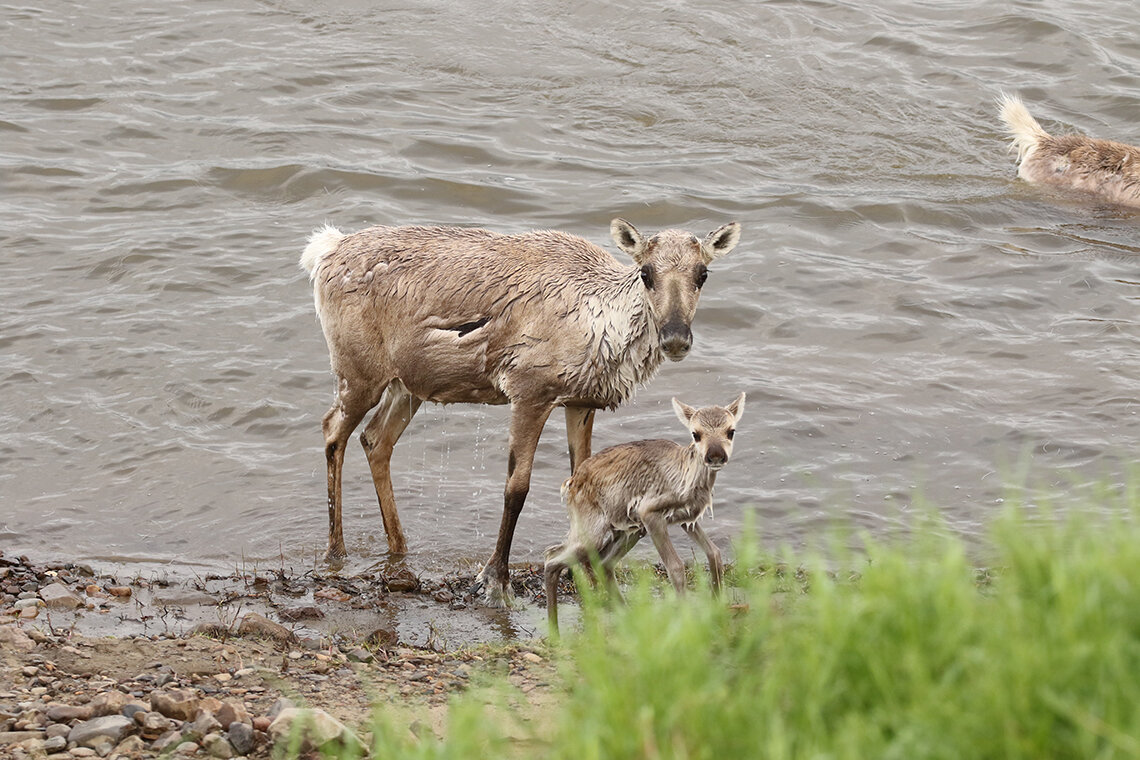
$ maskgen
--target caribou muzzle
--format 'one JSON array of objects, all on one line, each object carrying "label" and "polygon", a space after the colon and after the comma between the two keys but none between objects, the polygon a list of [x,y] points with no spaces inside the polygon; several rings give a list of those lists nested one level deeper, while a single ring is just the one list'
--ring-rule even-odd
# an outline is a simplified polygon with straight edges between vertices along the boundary
[{"label": "caribou muzzle", "polygon": [[663,327],[660,334],[660,346],[667,358],[673,361],[680,361],[686,357],[692,345],[692,333],[689,326],[679,321],[666,323]]}]

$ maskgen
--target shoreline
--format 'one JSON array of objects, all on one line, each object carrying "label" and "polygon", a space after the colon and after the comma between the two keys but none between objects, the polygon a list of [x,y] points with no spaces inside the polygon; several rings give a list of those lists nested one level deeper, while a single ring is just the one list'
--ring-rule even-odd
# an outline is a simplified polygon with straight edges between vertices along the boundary
[{"label": "shoreline", "polygon": [[[292,703],[323,709],[367,744],[375,704],[391,706],[391,720],[415,734],[442,734],[449,697],[467,690],[483,671],[507,672],[523,713],[549,698],[554,675],[542,641],[541,567],[512,567],[512,586],[529,605],[521,611],[487,610],[463,598],[474,574],[426,578],[399,571],[348,576],[310,572],[295,576],[280,572],[204,576],[185,582],[104,575],[89,563],[50,562],[39,564],[0,554],[0,756],[19,758],[85,756],[150,758],[175,749],[190,756],[268,757],[272,747],[270,727]],[[164,710],[163,694],[185,692],[198,702],[193,715]],[[82,728],[108,719],[121,727],[107,737],[84,738]],[[236,713],[248,719],[237,729],[216,719],[221,709],[224,721]],[[123,724],[122,711],[130,712],[130,724]]]}]

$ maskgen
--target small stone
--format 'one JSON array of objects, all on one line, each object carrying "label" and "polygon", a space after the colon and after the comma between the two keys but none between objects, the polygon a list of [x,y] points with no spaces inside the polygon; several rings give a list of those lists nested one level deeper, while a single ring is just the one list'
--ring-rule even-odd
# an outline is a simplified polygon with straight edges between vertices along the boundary
[{"label": "small stone", "polygon": [[196,716],[199,701],[195,693],[186,689],[173,689],[152,692],[150,696],[151,709],[169,718],[186,721],[192,721]]},{"label": "small stone", "polygon": [[69,754],[73,757],[80,758],[85,758],[94,757],[98,754],[95,750],[87,747],[76,747],[69,750]]},{"label": "small stone", "polygon": [[66,749],[68,743],[66,737],[66,736],[57,735],[45,739],[42,747],[45,753],[51,753],[60,752]]},{"label": "small stone", "polygon": [[45,605],[52,608],[65,609],[74,609],[82,605],[82,600],[67,587],[59,582],[48,585],[39,589],[39,595],[44,601]]},{"label": "small stone", "polygon": [[58,737],[63,737],[66,744],[66,738],[70,730],[70,726],[65,724],[60,724],[58,723],[47,726],[45,730],[45,738],[52,739]]},{"label": "small stone", "polygon": [[26,677],[33,677],[37,675],[39,671],[39,668],[35,666],[25,666],[21,668],[21,673]]},{"label": "small stone", "polygon": [[39,607],[34,605],[32,606],[25,607],[19,610],[19,619],[24,620],[28,620],[35,619],[39,613]]},{"label": "small stone", "polygon": [[174,750],[174,754],[181,755],[195,755],[201,747],[196,742],[186,741],[177,745]]},{"label": "small stone", "polygon": [[87,747],[98,749],[98,745],[105,744],[102,739],[109,739],[112,746],[122,740],[133,727],[135,722],[121,715],[112,715],[92,719],[81,723],[73,727],[68,735],[68,742]]},{"label": "small stone", "polygon": [[182,742],[182,737],[179,731],[172,729],[161,735],[151,746],[151,749],[160,754],[168,752],[169,750]]},{"label": "small stone", "polygon": [[0,732],[0,746],[5,746],[33,739],[42,739],[44,735],[41,731],[22,730],[12,731]]},{"label": "small stone", "polygon": [[284,626],[256,613],[248,613],[242,620],[238,630],[240,634],[266,638],[285,643],[295,641],[295,635]]},{"label": "small stone", "polygon": [[243,703],[227,701],[214,713],[215,717],[224,728],[230,728],[234,722],[249,724],[251,720],[250,716]]},{"label": "small stone", "polygon": [[100,693],[93,698],[89,704],[93,715],[97,717],[121,714],[123,709],[132,699],[128,694],[115,690]]},{"label": "small stone", "polygon": [[350,601],[352,596],[343,590],[329,586],[320,589],[313,593],[314,599],[324,599],[333,601],[344,602]]},{"label": "small stone", "polygon": [[157,712],[141,712],[134,715],[134,720],[140,727],[144,735],[150,738],[154,738],[159,737],[174,728],[172,721],[168,718]]},{"label": "small stone", "polygon": [[200,715],[203,712],[212,714],[216,714],[219,709],[221,709],[223,703],[220,699],[210,696],[202,698],[199,702],[198,709]]},{"label": "small stone", "polygon": [[532,652],[527,651],[522,653],[522,658],[528,662],[537,664],[543,662],[543,658],[537,654]]},{"label": "small stone", "polygon": [[51,705],[46,711],[46,717],[51,721],[55,723],[65,723],[74,720],[80,720],[85,721],[90,719],[93,715],[92,708],[88,705],[79,706],[65,705]]},{"label": "small stone", "polygon": [[106,591],[113,596],[118,597],[130,597],[132,594],[132,589],[128,586],[109,586]]},{"label": "small stone", "polygon": [[258,716],[253,718],[252,723],[253,730],[264,733],[267,732],[269,727],[271,724],[271,718],[264,716]]},{"label": "small stone", "polygon": [[[229,725],[228,736],[229,742],[235,751],[240,755],[247,755],[251,753],[256,746],[255,731],[253,727],[243,722],[239,722],[235,721]],[[266,729],[269,724],[266,720]]]},{"label": "small stone", "polygon": [[190,632],[190,636],[203,636],[211,638],[222,639],[229,635],[230,631],[229,627],[217,622],[208,621],[197,624]]},{"label": "small stone", "polygon": [[318,750],[332,744],[339,744],[354,751],[362,750],[364,746],[358,737],[347,727],[324,710],[299,708],[283,709],[269,727],[268,734],[273,744],[292,742],[298,731],[301,738],[301,751]]},{"label": "small stone", "polygon": [[219,683],[224,684],[229,682],[233,679],[232,675],[226,672],[221,672],[213,676],[214,680],[218,681]]},{"label": "small stone", "polygon": [[132,701],[124,705],[120,711],[126,717],[133,719],[136,714],[145,714],[149,709],[144,705],[132,700]]},{"label": "small stone", "polygon": [[[286,697],[280,697],[268,711],[267,716],[270,721],[274,720],[282,712],[287,709],[293,708],[296,706],[293,701]],[[266,729],[258,729],[262,731]]]},{"label": "small stone", "polygon": [[287,608],[278,610],[277,614],[282,621],[291,623],[298,622],[305,620],[314,620],[323,619],[325,616],[324,612],[317,606],[306,606]]},{"label": "small stone", "polygon": [[132,735],[127,737],[114,748],[115,753],[124,758],[139,757],[146,748],[146,743],[142,738],[136,735]]},{"label": "small stone", "polygon": [[223,727],[211,713],[207,712],[200,712],[196,719],[192,723],[188,731],[184,729],[183,735],[188,739],[195,741],[200,740],[209,734],[221,731]]},{"label": "small stone", "polygon": [[365,663],[370,663],[375,659],[372,653],[363,648],[355,648],[348,652],[347,656],[350,661]]},{"label": "small stone", "polygon": [[226,737],[219,733],[211,733],[202,739],[202,747],[210,756],[227,760],[235,756],[234,748]]},{"label": "small stone", "polygon": [[413,593],[419,590],[421,584],[419,579],[409,570],[405,568],[401,568],[391,575],[385,577],[385,584],[390,592],[403,593]]},{"label": "small stone", "polygon": [[103,589],[96,584],[90,584],[85,587],[85,593],[89,596],[94,596],[103,594]]},{"label": "small stone", "polygon": [[383,628],[380,628],[375,630],[366,637],[365,644],[371,647],[389,649],[394,648],[398,643],[398,635],[395,630]]}]

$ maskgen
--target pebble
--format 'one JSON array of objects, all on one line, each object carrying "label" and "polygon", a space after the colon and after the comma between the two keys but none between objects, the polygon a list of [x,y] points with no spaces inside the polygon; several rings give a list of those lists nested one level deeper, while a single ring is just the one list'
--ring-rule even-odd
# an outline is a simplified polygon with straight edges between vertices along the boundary
[{"label": "pebble", "polygon": [[67,587],[58,582],[50,584],[39,589],[39,594],[46,606],[53,608],[64,609],[74,609],[82,605],[82,600]]}]

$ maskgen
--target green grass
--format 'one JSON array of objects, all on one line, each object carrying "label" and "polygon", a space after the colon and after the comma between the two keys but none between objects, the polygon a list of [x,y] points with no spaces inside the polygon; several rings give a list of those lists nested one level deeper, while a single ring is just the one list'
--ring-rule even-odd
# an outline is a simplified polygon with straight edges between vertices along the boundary
[{"label": "green grass", "polygon": [[[857,572],[829,575],[822,560],[804,560],[808,589],[774,573],[739,575],[738,586],[716,601],[702,588],[678,600],[659,581],[642,574],[627,593],[628,607],[611,608],[587,597],[579,629],[563,632],[564,695],[541,732],[545,757],[581,760],[632,758],[914,759],[923,758],[1140,758],[1140,523],[1140,499],[1131,491],[1113,518],[1099,507],[1097,519],[1028,519],[1013,508],[994,523],[986,549],[988,572],[979,572],[964,543],[936,525],[919,528],[902,542],[869,544],[859,555],[836,553],[826,564]],[[404,742],[378,748],[377,757],[467,758],[510,755],[496,722],[480,717],[478,705],[460,700],[446,740],[415,745]],[[758,564],[751,548],[738,551],[743,568]]]}]

